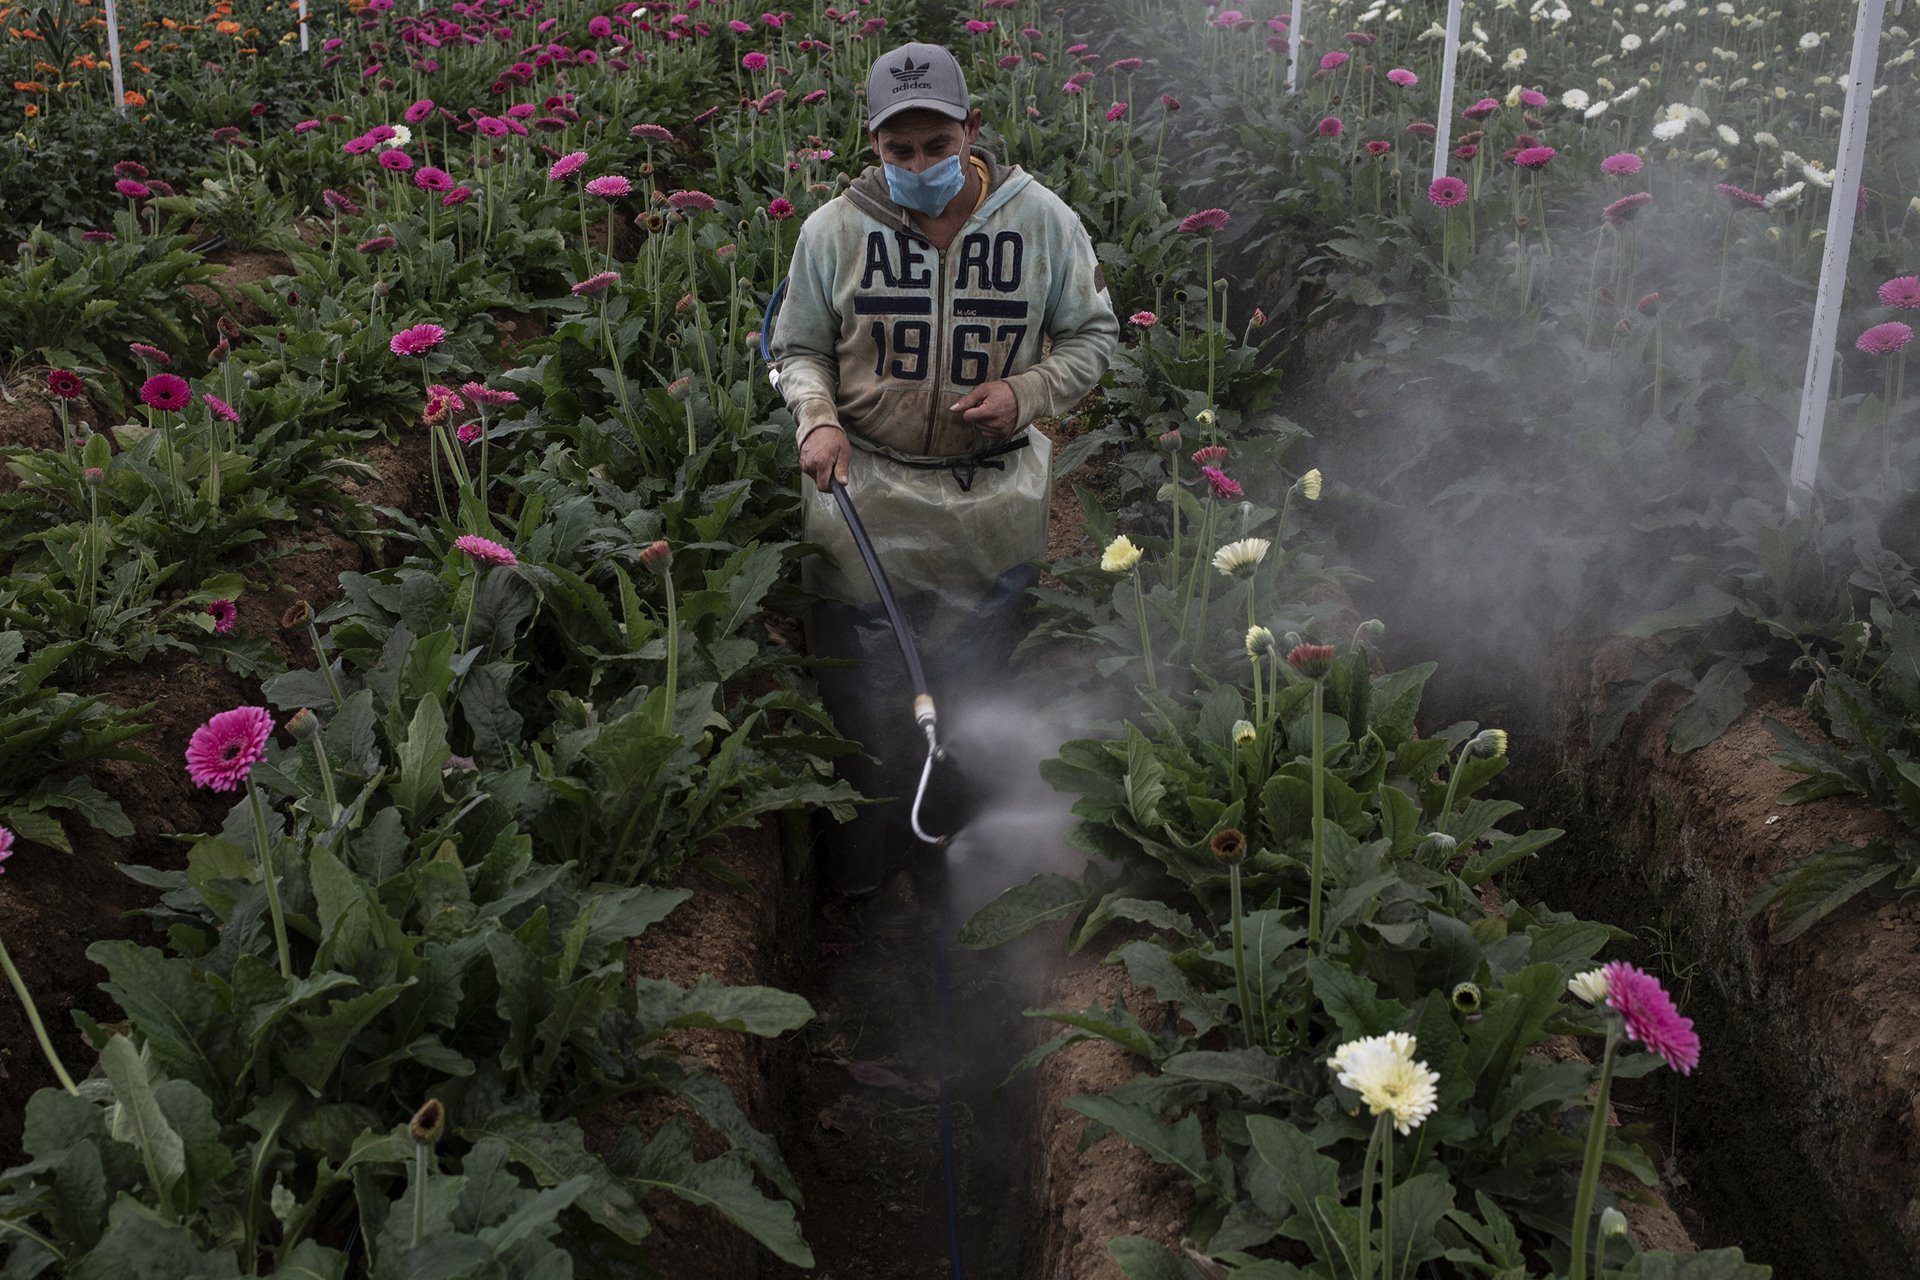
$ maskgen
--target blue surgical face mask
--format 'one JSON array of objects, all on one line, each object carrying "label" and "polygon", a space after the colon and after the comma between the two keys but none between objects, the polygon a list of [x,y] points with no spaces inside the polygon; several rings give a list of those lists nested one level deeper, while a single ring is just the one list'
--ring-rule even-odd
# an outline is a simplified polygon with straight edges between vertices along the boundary
[{"label": "blue surgical face mask", "polygon": [[960,156],[956,154],[946,157],[919,174],[883,161],[890,196],[897,204],[930,216],[939,216],[964,188],[966,177]]}]

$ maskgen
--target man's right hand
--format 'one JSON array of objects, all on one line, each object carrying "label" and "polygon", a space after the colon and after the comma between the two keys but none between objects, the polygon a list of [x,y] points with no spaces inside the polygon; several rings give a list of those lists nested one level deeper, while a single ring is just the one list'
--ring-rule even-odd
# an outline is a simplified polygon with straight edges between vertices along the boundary
[{"label": "man's right hand", "polygon": [[814,481],[819,491],[828,493],[835,478],[844,484],[848,481],[852,448],[844,430],[837,426],[820,426],[807,435],[800,448],[800,467],[804,474]]}]

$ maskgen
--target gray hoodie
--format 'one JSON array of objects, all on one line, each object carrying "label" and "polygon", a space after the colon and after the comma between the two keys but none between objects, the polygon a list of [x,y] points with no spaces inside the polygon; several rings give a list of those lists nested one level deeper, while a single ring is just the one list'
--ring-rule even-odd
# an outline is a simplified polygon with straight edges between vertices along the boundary
[{"label": "gray hoodie", "polygon": [[1118,343],[1118,325],[1089,236],[1072,209],[1018,166],[1007,167],[976,146],[989,171],[986,197],[945,251],[937,251],[889,195],[882,166],[869,167],[847,190],[811,215],[801,229],[771,347],[781,392],[798,423],[800,440],[819,426],[839,425],[881,451],[908,459],[962,457],[995,443],[948,407],[976,386],[1003,378],[1015,393],[1018,429],[1037,418],[1065,412],[1100,380]]}]

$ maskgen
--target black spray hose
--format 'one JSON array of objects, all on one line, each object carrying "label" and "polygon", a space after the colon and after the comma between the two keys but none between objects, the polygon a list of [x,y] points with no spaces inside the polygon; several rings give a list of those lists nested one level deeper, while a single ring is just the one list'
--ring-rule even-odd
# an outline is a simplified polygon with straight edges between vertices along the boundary
[{"label": "black spray hose", "polygon": [[[934,762],[945,755],[937,740],[935,709],[915,643],[869,537],[844,485],[836,478],[831,481],[831,491],[868,570],[898,642],[915,696],[914,713],[928,741],[928,751],[910,816],[915,836],[932,846],[944,847],[948,838],[929,835],[921,826],[920,814]],[[937,935],[937,1037],[939,1060],[939,1122],[951,1280],[965,1280],[961,1252],[950,1077],[951,1051],[951,998],[948,894],[943,882],[938,904]],[[784,277],[772,294],[763,315],[759,344],[763,360],[771,366],[770,335],[773,318],[789,282]],[[769,379],[777,386],[777,371],[769,368]]]}]

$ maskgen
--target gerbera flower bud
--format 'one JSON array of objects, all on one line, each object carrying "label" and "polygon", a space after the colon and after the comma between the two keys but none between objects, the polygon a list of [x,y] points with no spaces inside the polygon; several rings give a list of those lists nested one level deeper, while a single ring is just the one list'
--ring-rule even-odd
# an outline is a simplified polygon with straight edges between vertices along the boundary
[{"label": "gerbera flower bud", "polygon": [[1195,414],[1195,422],[1203,428],[1211,428],[1215,423],[1216,417],[1212,409],[1204,409]]},{"label": "gerbera flower bud", "polygon": [[303,599],[297,599],[284,610],[279,623],[283,629],[292,629],[305,625],[313,616],[312,606]]},{"label": "gerbera flower bud", "polygon": [[1317,501],[1321,495],[1322,485],[1322,473],[1317,467],[1304,473],[1296,483],[1297,487],[1303,498],[1309,501]]},{"label": "gerbera flower bud", "polygon": [[1477,733],[1469,743],[1468,750],[1474,756],[1480,758],[1494,758],[1506,756],[1508,746],[1508,734],[1504,729],[1490,728]]},{"label": "gerbera flower bud", "polygon": [[1465,1014],[1477,1014],[1483,1005],[1483,994],[1481,988],[1473,982],[1461,982],[1454,986],[1451,993],[1451,1001],[1456,1010]]},{"label": "gerbera flower bud", "polygon": [[1567,984],[1569,992],[1589,1005],[1596,1005],[1607,999],[1608,987],[1605,970],[1597,968],[1575,975]]},{"label": "gerbera flower bud", "polygon": [[1602,1238],[1625,1237],[1629,1230],[1628,1221],[1623,1213],[1616,1208],[1610,1206],[1602,1212],[1600,1219],[1600,1233]]},{"label": "gerbera flower bud", "polygon": [[318,716],[309,708],[300,708],[285,723],[284,727],[288,733],[298,741],[306,741],[312,738],[319,730]]},{"label": "gerbera flower bud", "polygon": [[1246,840],[1244,834],[1236,829],[1228,828],[1215,833],[1209,841],[1211,851],[1216,858],[1224,862],[1233,863],[1241,861],[1246,856]]},{"label": "gerbera flower bud", "polygon": [[1249,721],[1242,719],[1236,721],[1232,727],[1231,736],[1233,744],[1237,747],[1243,747],[1250,746],[1256,740],[1257,734],[1255,726]]},{"label": "gerbera flower bud", "polygon": [[1177,451],[1182,447],[1183,441],[1181,432],[1176,429],[1161,434],[1158,438],[1158,442],[1161,447],[1173,451]]},{"label": "gerbera flower bud", "polygon": [[443,1131],[446,1117],[445,1107],[440,1100],[431,1098],[416,1111],[409,1125],[409,1134],[416,1143],[429,1146],[436,1141]]},{"label": "gerbera flower bud", "polygon": [[1256,625],[1247,630],[1245,638],[1245,649],[1250,658],[1258,658],[1272,653],[1275,647],[1274,635],[1267,627]]},{"label": "gerbera flower bud", "polygon": [[657,575],[666,575],[671,563],[671,550],[666,540],[656,540],[639,553],[639,560],[643,568]]},{"label": "gerbera flower bud", "polygon": [[1142,550],[1131,542],[1130,538],[1123,534],[1114,538],[1104,549],[1101,560],[1101,570],[1111,573],[1126,573],[1134,569],[1142,557]]},{"label": "gerbera flower bud", "polygon": [[1301,643],[1293,647],[1289,652],[1286,659],[1289,665],[1310,679],[1323,679],[1331,670],[1336,651],[1332,645],[1320,645]]}]

